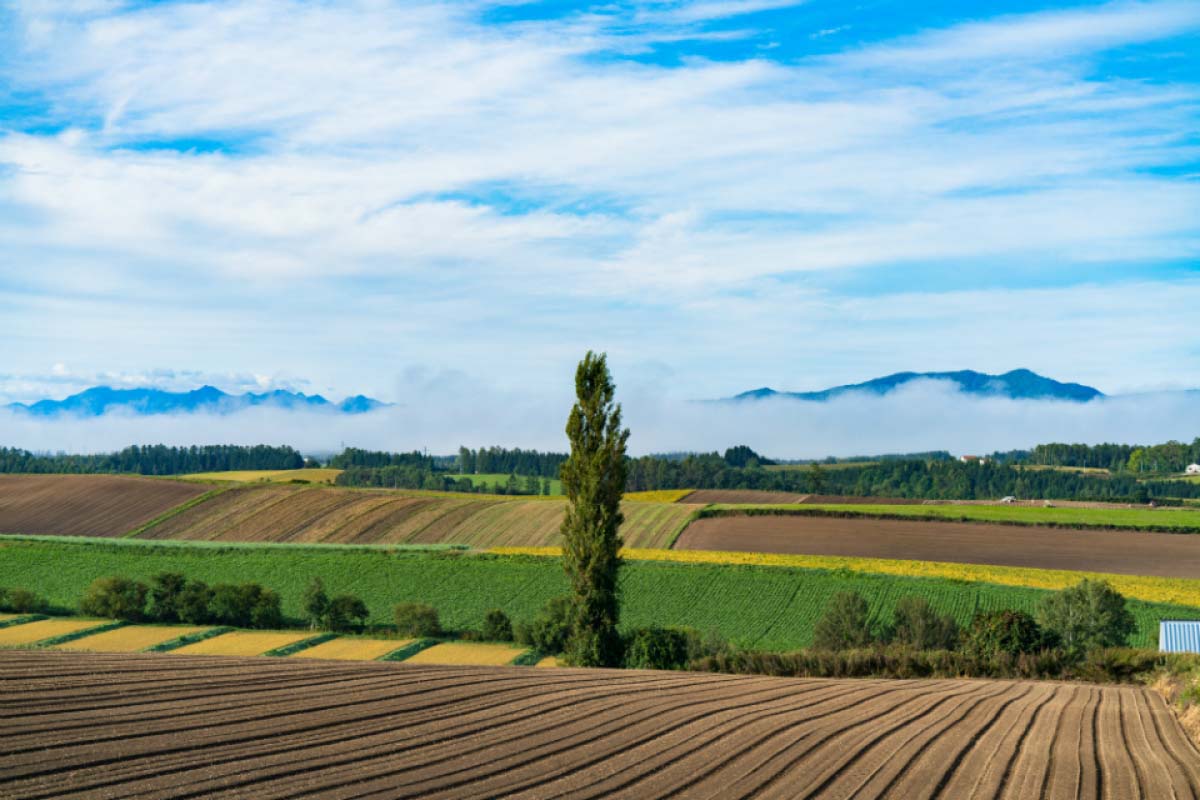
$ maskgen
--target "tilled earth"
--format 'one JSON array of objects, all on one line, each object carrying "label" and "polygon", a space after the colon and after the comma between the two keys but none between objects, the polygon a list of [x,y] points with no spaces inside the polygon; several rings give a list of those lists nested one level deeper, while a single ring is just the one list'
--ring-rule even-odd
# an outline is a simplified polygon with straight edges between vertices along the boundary
[{"label": "tilled earth", "polygon": [[1194,578],[1200,575],[1200,536],[1136,531],[1063,529],[999,524],[811,516],[784,516],[763,515],[715,517],[697,520],[684,530],[673,547],[679,549],[881,558],[1072,570],[1165,577]]},{"label": "tilled earth", "polygon": [[30,651],[0,651],[0,797],[115,797],[391,798],[592,797],[1127,798],[1200,798],[1200,755],[1160,699],[1143,688],[998,681],[906,681],[789,679],[664,672],[446,667],[201,657],[112,656]]}]

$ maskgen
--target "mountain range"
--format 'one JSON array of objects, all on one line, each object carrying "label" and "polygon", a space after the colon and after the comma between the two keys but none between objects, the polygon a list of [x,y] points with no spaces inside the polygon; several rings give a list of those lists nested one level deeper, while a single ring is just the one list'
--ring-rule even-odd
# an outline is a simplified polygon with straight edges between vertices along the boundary
[{"label": "mountain range", "polygon": [[1075,402],[1085,402],[1105,396],[1100,390],[1081,384],[1060,382],[1025,369],[1016,369],[996,376],[971,370],[945,372],[901,372],[860,383],[838,386],[818,391],[800,392],[782,392],[765,387],[745,392],[725,400],[736,402],[776,398],[784,398],[816,402],[824,402],[845,394],[854,392],[884,395],[908,383],[919,380],[935,380],[953,382],[962,393],[976,396],[1003,397],[1014,399],[1059,400]]},{"label": "mountain range", "polygon": [[258,406],[288,409],[324,410],[344,414],[362,414],[389,404],[361,395],[355,395],[335,404],[322,396],[279,390],[263,393],[230,394],[208,385],[191,391],[174,392],[151,388],[117,389],[105,386],[94,387],[60,400],[46,399],[29,404],[13,403],[6,407],[14,411],[40,417],[67,415],[94,417],[116,410],[124,410],[140,416],[166,414],[203,412],[227,414]]}]

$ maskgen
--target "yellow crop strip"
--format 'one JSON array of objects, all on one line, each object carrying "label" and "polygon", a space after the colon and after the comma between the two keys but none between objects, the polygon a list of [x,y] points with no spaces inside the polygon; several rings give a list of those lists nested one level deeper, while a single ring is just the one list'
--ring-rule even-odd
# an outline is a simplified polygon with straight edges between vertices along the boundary
[{"label": "yellow crop strip", "polygon": [[386,640],[343,638],[338,638],[310,647],[292,655],[291,658],[325,659],[336,660],[365,661],[375,660],[411,643],[414,640]]},{"label": "yellow crop strip", "polygon": [[251,470],[193,473],[181,476],[192,480],[242,482],[280,482],[284,483],[294,480],[304,480],[314,483],[333,483],[342,470],[327,468],[308,468],[292,470]]},{"label": "yellow crop strip", "polygon": [[[1084,578],[1106,580],[1125,596],[1142,600],[1200,607],[1200,580],[1002,566],[849,557],[678,550],[660,550],[627,548],[620,553],[626,559],[702,564],[741,565],[833,570],[842,569],[856,572],[914,577],[937,578],[1056,590],[1074,585]],[[509,555],[561,556],[561,549],[552,547],[536,548],[490,548],[491,553]]]},{"label": "yellow crop strip", "polygon": [[139,652],[148,648],[186,635],[203,631],[205,627],[135,626],[125,626],[57,645],[54,649],[104,652]]},{"label": "yellow crop strip", "polygon": [[558,658],[554,656],[546,656],[533,665],[536,668],[553,668],[561,666],[561,664]]},{"label": "yellow crop strip", "polygon": [[107,624],[107,620],[51,619],[16,625],[0,629],[0,645],[26,645]]},{"label": "yellow crop strip", "polygon": [[630,502],[669,503],[674,503],[678,502],[692,492],[691,488],[682,490],[661,490],[647,491],[624,493],[623,500]]},{"label": "yellow crop strip", "polygon": [[474,666],[496,666],[509,664],[518,656],[525,652],[525,648],[503,644],[450,642],[437,645],[419,652],[403,661],[407,664],[470,665]]},{"label": "yellow crop strip", "polygon": [[174,654],[197,655],[256,656],[313,636],[308,632],[258,632],[236,631],[219,635],[215,637],[190,644],[169,652]]}]

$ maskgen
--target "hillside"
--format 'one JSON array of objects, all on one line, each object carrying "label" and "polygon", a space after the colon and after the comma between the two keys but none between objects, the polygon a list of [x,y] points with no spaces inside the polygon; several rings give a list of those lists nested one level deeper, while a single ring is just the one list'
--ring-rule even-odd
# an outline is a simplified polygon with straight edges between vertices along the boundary
[{"label": "hillside", "polygon": [[172,509],[201,496],[212,487],[198,483],[109,475],[0,475],[0,533],[49,534],[107,537],[122,535]]},{"label": "hillside", "polygon": [[1102,392],[1092,387],[1074,383],[1063,383],[1025,369],[1016,369],[1003,374],[995,375],[969,370],[946,372],[900,372],[858,383],[838,386],[816,391],[798,392],[781,392],[765,387],[741,393],[730,399],[734,401],[757,400],[776,397],[816,402],[829,401],[847,393],[886,394],[914,381],[932,380],[949,382],[964,394],[993,397],[997,396],[1015,399],[1046,399],[1085,402],[1104,396]]}]

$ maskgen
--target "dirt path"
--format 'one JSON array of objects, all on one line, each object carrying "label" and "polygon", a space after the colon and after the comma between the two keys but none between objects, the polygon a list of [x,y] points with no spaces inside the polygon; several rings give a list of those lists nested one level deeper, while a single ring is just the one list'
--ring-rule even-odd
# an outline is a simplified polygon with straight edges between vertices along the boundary
[{"label": "dirt path", "polygon": [[675,549],[843,556],[932,561],[1073,570],[1168,577],[1195,578],[1200,576],[1200,536],[1130,531],[1090,531],[973,523],[888,520],[811,516],[734,516],[701,519],[691,524],[676,541]]},{"label": "dirt path", "polygon": [[204,657],[125,656],[34,651],[0,651],[0,797],[74,797],[437,798],[855,797],[859,798],[1122,797],[1200,798],[1200,756],[1157,696],[1141,688],[998,681],[842,681],[629,671],[440,667]]}]

